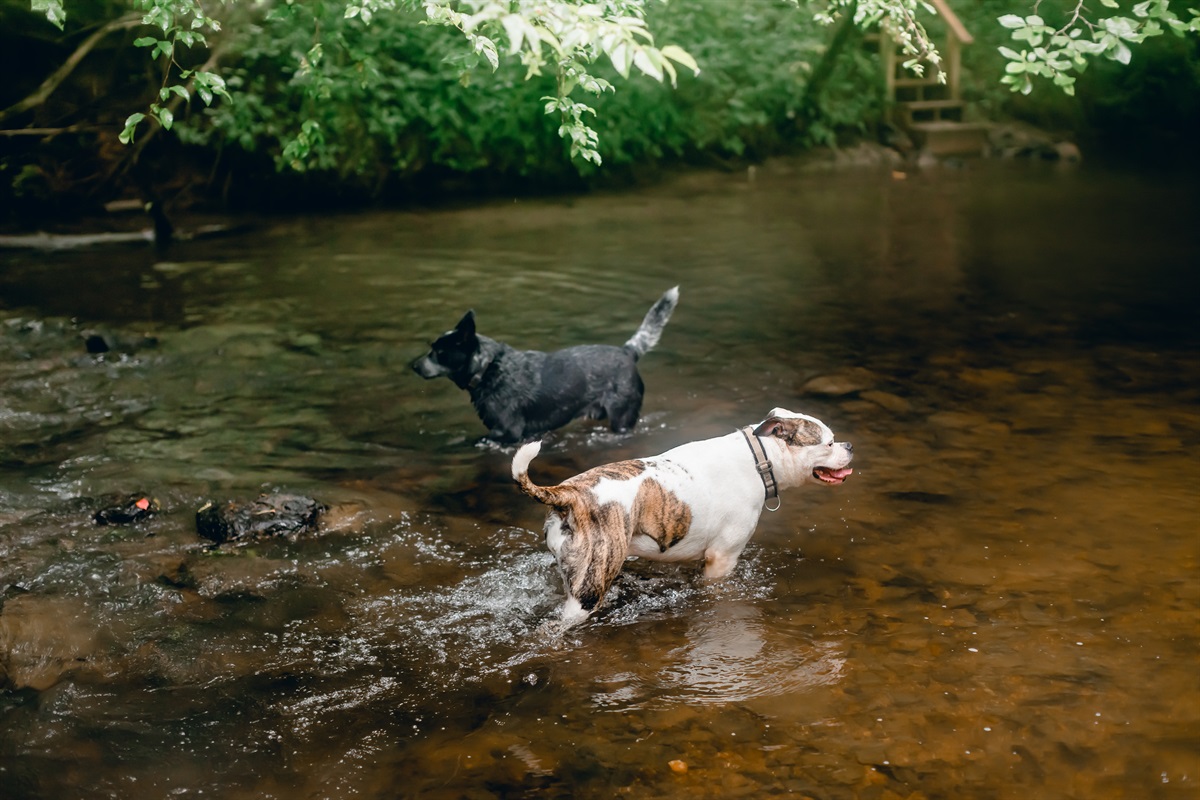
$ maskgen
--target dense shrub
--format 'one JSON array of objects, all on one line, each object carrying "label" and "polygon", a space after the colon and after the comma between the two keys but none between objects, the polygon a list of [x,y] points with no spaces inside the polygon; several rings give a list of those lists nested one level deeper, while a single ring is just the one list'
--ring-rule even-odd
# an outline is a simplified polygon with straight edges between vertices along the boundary
[{"label": "dense shrub", "polygon": [[[493,72],[487,65],[457,65],[452,61],[462,48],[458,32],[421,24],[421,16],[401,11],[376,16],[370,25],[344,18],[337,3],[288,5],[268,19],[248,19],[239,25],[225,72],[234,101],[196,115],[178,127],[189,143],[269,155],[279,168],[315,171],[374,192],[393,179],[420,174],[467,174],[529,178],[540,184],[557,183],[596,173],[593,166],[571,161],[557,132],[559,118],[544,114],[541,98],[553,92],[552,76],[526,78],[523,66],[509,61]],[[809,77],[831,33],[804,11],[775,0],[679,0],[650,6],[649,24],[659,42],[680,44],[703,64],[699,77],[681,72],[677,89],[640,76],[619,82],[606,62],[595,73],[617,85],[617,91],[587,98],[599,113],[591,123],[600,134],[599,152],[609,167],[685,158],[758,156],[798,142],[831,142],[839,129],[863,130],[878,109],[878,74],[872,62],[855,51],[837,72],[814,123],[799,127],[795,118]]]}]

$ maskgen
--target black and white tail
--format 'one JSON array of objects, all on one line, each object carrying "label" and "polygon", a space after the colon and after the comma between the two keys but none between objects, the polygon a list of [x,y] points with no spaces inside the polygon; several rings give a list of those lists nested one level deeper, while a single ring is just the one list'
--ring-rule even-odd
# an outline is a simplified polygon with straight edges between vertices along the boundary
[{"label": "black and white tail", "polygon": [[680,289],[676,286],[665,292],[659,300],[653,305],[644,318],[641,325],[632,337],[624,344],[624,348],[632,353],[635,359],[639,358],[650,350],[657,344],[666,325],[678,301]]}]

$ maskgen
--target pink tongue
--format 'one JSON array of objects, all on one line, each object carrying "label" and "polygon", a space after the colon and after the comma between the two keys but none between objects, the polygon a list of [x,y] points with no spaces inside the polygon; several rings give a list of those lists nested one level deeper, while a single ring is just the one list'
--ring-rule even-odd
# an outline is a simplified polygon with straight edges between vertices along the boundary
[{"label": "pink tongue", "polygon": [[816,469],[817,473],[831,480],[843,480],[853,472],[853,468],[844,468],[835,470],[827,468],[820,467]]}]

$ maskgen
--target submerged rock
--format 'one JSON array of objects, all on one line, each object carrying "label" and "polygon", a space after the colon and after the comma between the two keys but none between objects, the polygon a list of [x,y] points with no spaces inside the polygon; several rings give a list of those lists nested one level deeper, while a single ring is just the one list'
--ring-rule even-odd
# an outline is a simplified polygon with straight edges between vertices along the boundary
[{"label": "submerged rock", "polygon": [[7,600],[0,611],[0,680],[15,689],[45,690],[55,685],[66,675],[85,666],[101,648],[101,631],[84,601],[74,598],[24,594]]},{"label": "submerged rock", "polygon": [[316,530],[320,516],[328,509],[326,505],[314,499],[298,495],[284,494],[263,495],[250,502],[230,501],[220,504],[209,502],[197,511],[196,522],[199,535],[218,543],[243,540],[295,535]]},{"label": "submerged rock", "polygon": [[807,394],[821,395],[839,397],[853,394],[874,388],[878,381],[877,376],[865,368],[856,367],[830,374],[820,375],[810,379],[801,387],[801,391]]}]

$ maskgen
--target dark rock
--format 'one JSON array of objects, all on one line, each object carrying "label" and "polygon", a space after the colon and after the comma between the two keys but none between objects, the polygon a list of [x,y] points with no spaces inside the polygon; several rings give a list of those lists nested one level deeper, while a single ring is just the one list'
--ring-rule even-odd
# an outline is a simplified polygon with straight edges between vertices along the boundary
[{"label": "dark rock", "polygon": [[989,130],[989,143],[993,152],[1001,158],[1019,158],[1076,163],[1082,159],[1082,154],[1077,145],[1031,126],[1019,123],[1007,123],[992,125]]},{"label": "dark rock", "polygon": [[89,355],[103,355],[111,352],[131,355],[147,349],[152,349],[158,347],[158,341],[156,337],[148,335],[132,335],[128,336],[116,334],[109,331],[95,330],[86,330],[81,333],[86,351]]},{"label": "dark rock", "polygon": [[196,519],[198,535],[218,543],[294,535],[315,530],[321,515],[328,507],[315,499],[289,494],[261,495],[251,502],[228,501],[222,504],[208,503],[197,511]]},{"label": "dark rock", "polygon": [[94,513],[94,520],[97,525],[116,525],[133,523],[148,518],[160,510],[160,505],[157,499],[145,494],[134,494],[120,499],[108,498],[108,504]]}]

